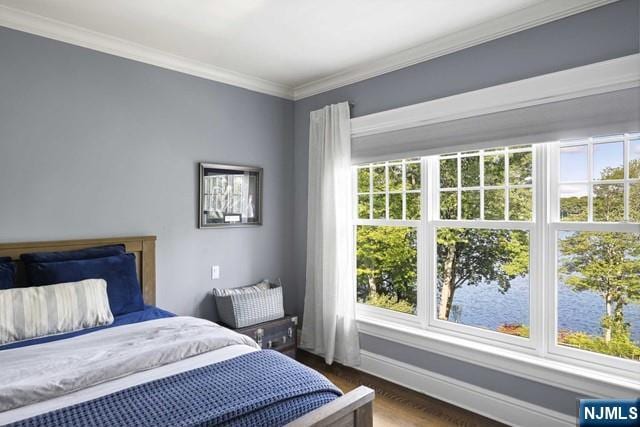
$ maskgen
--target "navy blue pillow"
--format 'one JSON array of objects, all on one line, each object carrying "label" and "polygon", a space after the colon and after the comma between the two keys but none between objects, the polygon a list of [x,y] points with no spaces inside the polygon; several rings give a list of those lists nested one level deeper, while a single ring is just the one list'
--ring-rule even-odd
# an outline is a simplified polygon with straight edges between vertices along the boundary
[{"label": "navy blue pillow", "polygon": [[11,257],[0,257],[0,289],[9,289],[15,287],[15,278],[16,268],[15,264],[11,262]]},{"label": "navy blue pillow", "polygon": [[21,258],[24,263],[34,263],[57,262],[75,260],[80,260],[100,258],[124,254],[125,252],[125,247],[122,243],[118,245],[112,245],[88,248],[79,250],[56,252],[41,252],[22,254]]},{"label": "navy blue pillow", "polygon": [[143,310],[144,306],[141,289],[136,273],[135,254],[126,253],[119,255],[92,259],[26,264],[27,272],[34,286],[79,281],[87,279],[104,279],[107,283],[107,290],[110,307],[113,314],[118,315]]}]

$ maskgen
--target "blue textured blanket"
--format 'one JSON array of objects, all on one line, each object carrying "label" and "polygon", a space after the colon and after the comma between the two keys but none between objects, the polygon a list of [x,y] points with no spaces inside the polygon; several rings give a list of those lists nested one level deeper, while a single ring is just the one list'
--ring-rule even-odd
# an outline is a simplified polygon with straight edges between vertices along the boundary
[{"label": "blue textured blanket", "polygon": [[216,425],[235,426],[278,426],[283,425],[333,400],[342,394],[333,384],[320,374],[275,351],[265,350],[247,354],[218,363],[129,388],[115,393],[18,422],[12,426],[150,426],[212,426]]}]

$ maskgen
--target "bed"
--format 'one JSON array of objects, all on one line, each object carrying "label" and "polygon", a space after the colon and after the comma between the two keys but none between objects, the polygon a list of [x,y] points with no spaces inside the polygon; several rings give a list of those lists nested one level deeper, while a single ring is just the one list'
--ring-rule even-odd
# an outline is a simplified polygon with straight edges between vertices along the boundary
[{"label": "bed", "polygon": [[360,387],[344,395],[322,375],[276,352],[259,349],[251,339],[205,320],[175,315],[155,306],[155,236],[27,243],[0,244],[0,257],[10,257],[17,264],[18,280],[24,274],[19,255],[30,252],[74,250],[112,244],[124,244],[127,252],[135,255],[136,267],[145,305],[142,310],[117,316],[111,325],[3,345],[0,351],[0,425],[28,426],[67,425],[141,425],[155,426],[192,425],[371,426],[373,391],[365,387]]}]

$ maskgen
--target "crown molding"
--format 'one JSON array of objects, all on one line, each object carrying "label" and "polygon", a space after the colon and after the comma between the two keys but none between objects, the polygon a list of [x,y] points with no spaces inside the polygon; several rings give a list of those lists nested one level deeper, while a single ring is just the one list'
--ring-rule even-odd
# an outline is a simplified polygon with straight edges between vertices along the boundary
[{"label": "crown molding", "polygon": [[369,62],[299,86],[294,88],[294,100],[298,100],[407,67],[496,39],[614,2],[618,0],[548,0],[546,1],[514,12],[429,42],[380,59]]},{"label": "crown molding", "polygon": [[559,19],[611,3],[618,0],[548,0],[542,3],[500,17],[381,59],[369,62],[293,88],[285,84],[278,83],[193,60],[129,41],[35,14],[0,5],[0,26],[6,27],[71,44],[203,78],[287,99],[298,100],[413,65]]},{"label": "crown molding", "polygon": [[191,75],[247,89],[253,91],[288,99],[293,99],[293,92],[291,87],[252,76],[240,73],[189,59],[129,41],[38,15],[5,6],[0,6],[0,26],[6,27],[113,55]]},{"label": "crown molding", "polygon": [[640,53],[627,56],[490,87],[367,115],[351,119],[351,133],[354,138],[450,121],[555,102],[631,88],[640,87]]}]

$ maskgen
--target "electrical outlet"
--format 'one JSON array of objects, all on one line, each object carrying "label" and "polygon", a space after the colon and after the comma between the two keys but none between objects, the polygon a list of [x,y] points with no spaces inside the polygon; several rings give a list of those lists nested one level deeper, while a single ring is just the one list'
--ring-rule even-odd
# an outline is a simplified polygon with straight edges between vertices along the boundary
[{"label": "electrical outlet", "polygon": [[220,267],[217,265],[213,265],[211,271],[211,278],[212,280],[216,280],[220,278]]}]

